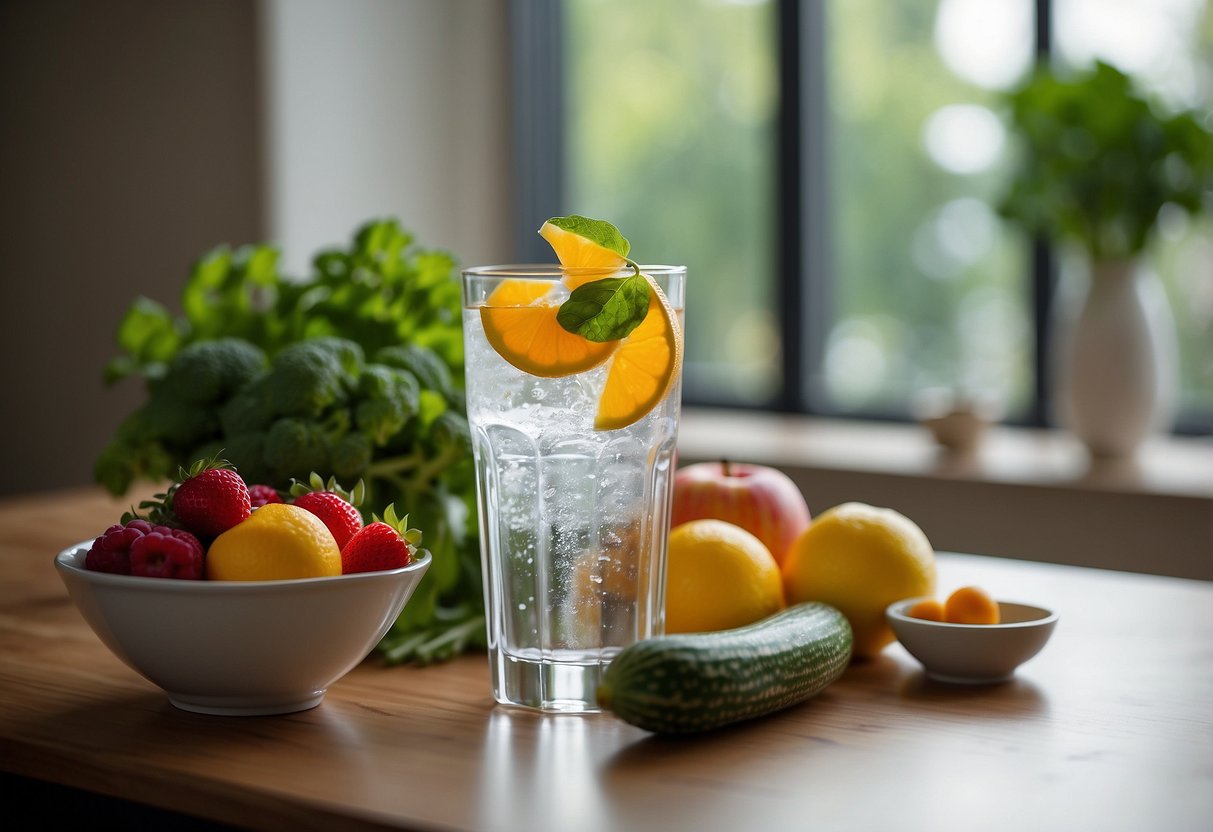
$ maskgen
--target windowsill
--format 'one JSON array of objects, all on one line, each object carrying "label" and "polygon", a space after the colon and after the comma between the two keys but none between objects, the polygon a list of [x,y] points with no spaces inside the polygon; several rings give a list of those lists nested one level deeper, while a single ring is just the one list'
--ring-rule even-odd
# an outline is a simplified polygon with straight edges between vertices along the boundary
[{"label": "windowsill", "polygon": [[956,457],[939,447],[925,428],[911,424],[876,423],[757,412],[685,408],[680,428],[679,447],[681,463],[722,458],[780,467],[798,482],[814,512],[851,499],[896,507],[919,522],[938,548],[1190,577],[1213,578],[1213,439],[1158,437],[1148,442],[1133,462],[1091,462],[1078,441],[1063,432],[992,426],[973,455]]}]

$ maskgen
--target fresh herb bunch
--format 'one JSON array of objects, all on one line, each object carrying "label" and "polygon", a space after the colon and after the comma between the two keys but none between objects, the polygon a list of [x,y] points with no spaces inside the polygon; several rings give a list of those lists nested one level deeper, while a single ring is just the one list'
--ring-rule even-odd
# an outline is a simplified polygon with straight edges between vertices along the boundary
[{"label": "fresh herb bunch", "polygon": [[138,297],[119,326],[117,340],[122,353],[107,366],[106,382],[139,375],[146,382],[147,401],[124,421],[95,463],[95,478],[114,494],[125,494],[137,479],[162,481],[191,460],[223,454],[249,483],[263,483],[284,491],[313,472],[345,482],[364,481],[368,492],[361,509],[369,515],[394,502],[408,510],[412,523],[422,529],[434,561],[418,590],[379,648],[388,663],[439,661],[484,643],[484,622],[475,510],[474,476],[464,401],[460,290],[449,255],[415,248],[412,236],[391,219],[361,226],[348,248],[319,253],[306,280],[289,279],[278,271],[278,251],[266,245],[216,249],[198,260],[182,292],[180,317],[153,300]]},{"label": "fresh herb bunch", "polygon": [[1161,208],[1170,202],[1195,215],[1204,211],[1213,180],[1213,135],[1197,112],[1163,114],[1158,106],[1136,92],[1130,78],[1111,65],[1099,61],[1089,72],[1067,80],[1043,66],[1008,96],[1013,127],[1024,143],[1024,164],[999,206],[1003,215],[1021,224],[1027,231],[1078,242],[1094,261],[1131,258],[1141,253],[1148,243]]}]

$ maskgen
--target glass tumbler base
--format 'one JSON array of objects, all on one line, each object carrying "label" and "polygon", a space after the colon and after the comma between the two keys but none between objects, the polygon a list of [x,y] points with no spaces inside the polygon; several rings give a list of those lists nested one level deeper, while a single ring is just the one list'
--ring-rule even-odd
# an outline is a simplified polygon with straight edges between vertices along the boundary
[{"label": "glass tumbler base", "polygon": [[596,689],[606,668],[606,662],[575,663],[517,657],[495,650],[490,650],[489,655],[494,697],[499,703],[526,707],[547,712],[572,713],[592,713],[601,711],[596,699]]}]

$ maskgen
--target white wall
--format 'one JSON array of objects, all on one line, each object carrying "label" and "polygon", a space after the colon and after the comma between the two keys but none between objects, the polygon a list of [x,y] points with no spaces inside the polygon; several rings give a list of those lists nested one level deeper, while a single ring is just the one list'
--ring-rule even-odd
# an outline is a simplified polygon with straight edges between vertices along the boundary
[{"label": "white wall", "polygon": [[463,266],[512,260],[509,238],[508,54],[506,4],[501,0],[262,0],[267,178],[266,223],[271,238],[281,245],[288,268],[300,272],[318,247],[345,241],[358,223],[371,217],[393,215],[416,234],[423,246],[449,249]]}]

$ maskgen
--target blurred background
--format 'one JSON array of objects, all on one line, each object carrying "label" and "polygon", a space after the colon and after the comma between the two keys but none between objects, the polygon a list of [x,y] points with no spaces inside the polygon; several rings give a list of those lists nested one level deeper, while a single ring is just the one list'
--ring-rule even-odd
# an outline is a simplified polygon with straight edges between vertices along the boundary
[{"label": "blurred background", "polygon": [[[917,396],[931,388],[974,390],[995,401],[1008,424],[1052,425],[1048,385],[1050,297],[1069,264],[1067,249],[1030,236],[999,218],[996,202],[1016,176],[1020,144],[1004,98],[1041,61],[1065,71],[1107,60],[1167,110],[1213,109],[1213,4],[1206,0],[743,0],[452,0],[183,0],[169,4],[145,0],[5,0],[0,6],[0,271],[7,314],[3,331],[3,493],[88,483],[93,457],[143,394],[132,381],[106,391],[100,382],[122,312],[141,293],[173,307],[193,260],[217,244],[271,241],[281,247],[287,270],[302,272],[319,247],[344,242],[363,219],[394,215],[428,247],[447,249],[464,265],[549,258],[534,231],[547,216],[574,212],[609,218],[628,234],[638,258],[690,266],[686,403],[864,419],[911,420]],[[1147,257],[1164,284],[1175,316],[1180,394],[1173,430],[1205,436],[1213,426],[1213,221],[1165,210]]]}]

